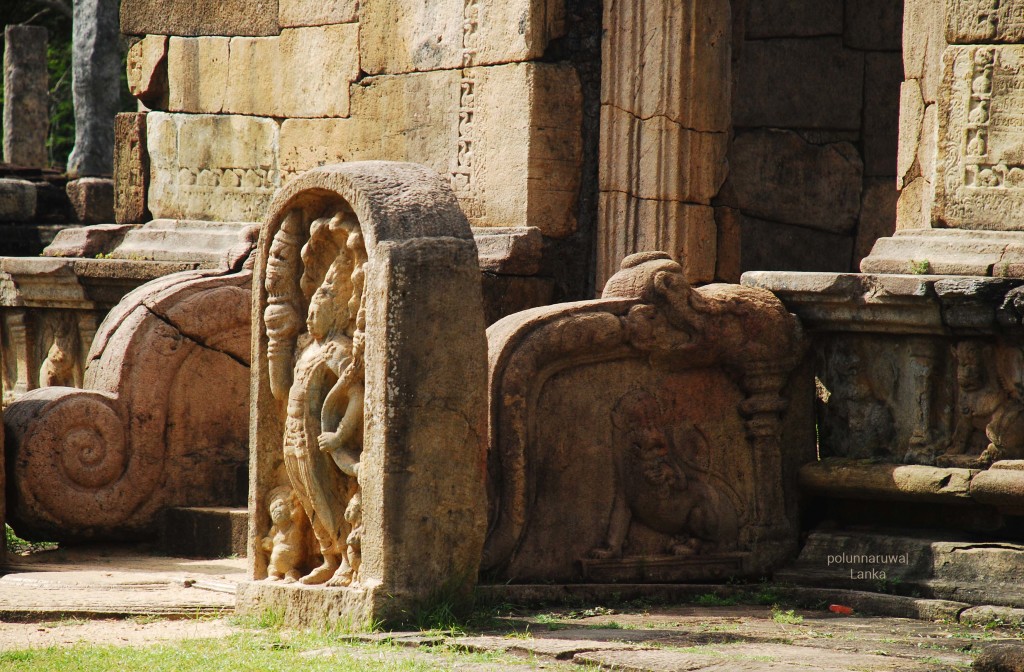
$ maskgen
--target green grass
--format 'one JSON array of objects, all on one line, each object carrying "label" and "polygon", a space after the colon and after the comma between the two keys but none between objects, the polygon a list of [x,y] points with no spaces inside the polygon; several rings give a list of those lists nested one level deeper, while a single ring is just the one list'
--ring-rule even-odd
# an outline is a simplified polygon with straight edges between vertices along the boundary
[{"label": "green grass", "polygon": [[803,616],[797,615],[793,609],[783,610],[776,605],[772,607],[771,612],[773,621],[782,624],[789,624],[793,625],[803,623],[804,619]]},{"label": "green grass", "polygon": [[[469,663],[497,662],[503,665],[533,669],[534,661],[509,655],[463,653],[444,647],[417,649],[387,645],[354,644],[328,634],[307,632],[299,633],[271,630],[244,632],[220,639],[190,640],[145,647],[125,647],[81,645],[0,652],[0,668],[6,672],[84,672],[116,670],[122,672],[247,672],[255,671],[286,672],[359,672],[363,671],[408,672],[449,669]],[[320,652],[315,655],[302,655],[310,652]]]},{"label": "green grass", "polygon": [[738,601],[736,597],[732,596],[728,597],[723,597],[710,593],[700,595],[696,598],[695,602],[697,605],[710,607],[725,606],[731,606],[736,605]]}]

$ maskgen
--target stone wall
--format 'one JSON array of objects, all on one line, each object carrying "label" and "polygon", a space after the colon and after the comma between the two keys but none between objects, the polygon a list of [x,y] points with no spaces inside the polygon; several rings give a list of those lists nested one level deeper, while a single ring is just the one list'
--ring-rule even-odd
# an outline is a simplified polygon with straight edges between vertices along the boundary
[{"label": "stone wall", "polygon": [[150,165],[147,206],[152,217],[260,221],[274,192],[303,171],[330,162],[382,159],[411,161],[426,164],[446,176],[473,226],[537,226],[548,238],[563,239],[576,231],[580,185],[582,94],[577,69],[563,60],[542,59],[551,42],[567,33],[563,3],[550,0],[516,0],[510,3],[452,0],[428,8],[412,0],[374,0],[360,4],[346,0],[317,4],[270,0],[253,3],[217,3],[195,12],[182,12],[165,0],[124,0],[121,11],[122,31],[140,38],[128,57],[132,91],[151,109],[145,124]]},{"label": "stone wall", "polygon": [[334,162],[381,159],[421,162],[446,175],[473,227],[538,227],[546,238],[543,274],[557,276],[556,298],[581,298],[601,284],[631,251],[663,248],[682,261],[689,281],[736,280],[745,269],[854,270],[876,240],[895,228],[903,2],[899,0],[720,0],[688,10],[666,1],[584,3],[579,0],[451,0],[427,11],[411,0],[338,0],[315,10],[290,2],[226,3],[186,15],[164,0],[126,0],[122,6],[122,30],[141,39],[129,54],[130,86],[150,111],[141,143],[148,147],[146,201],[134,209],[153,217],[259,221],[273,193],[304,170]]},{"label": "stone wall", "polygon": [[604,4],[600,205],[597,260],[599,282],[608,277],[628,252],[664,248],[682,262],[689,282],[736,281],[742,271],[757,269],[820,270],[845,271],[855,267],[878,237],[891,233],[895,224],[897,123],[901,80],[902,0],[745,0],[692,3],[692,12],[665,0],[646,0],[640,3],[607,0]]},{"label": "stone wall", "polygon": [[893,232],[898,191],[895,179],[900,86],[902,81],[901,36],[904,3],[900,0],[745,0],[746,8],[733,12],[744,40],[734,44],[733,141],[728,154],[730,175],[719,197],[719,224],[739,225],[740,270],[855,270],[876,239]]}]

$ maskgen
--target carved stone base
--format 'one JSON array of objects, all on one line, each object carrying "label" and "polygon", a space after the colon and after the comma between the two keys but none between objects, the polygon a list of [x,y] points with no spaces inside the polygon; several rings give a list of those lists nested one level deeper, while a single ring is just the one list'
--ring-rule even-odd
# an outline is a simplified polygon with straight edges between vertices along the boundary
[{"label": "carved stone base", "polygon": [[248,581],[239,583],[235,611],[239,616],[258,616],[268,612],[281,613],[285,626],[299,628],[321,628],[328,623],[349,628],[353,630],[364,629],[374,622],[388,620],[402,610],[398,601],[392,602],[373,588],[331,588],[263,581]]},{"label": "carved stone base", "polygon": [[582,575],[588,580],[600,582],[676,583],[681,582],[717,581],[743,575],[749,572],[751,553],[718,553],[703,555],[677,556],[668,555],[642,556],[612,559],[581,559]]}]

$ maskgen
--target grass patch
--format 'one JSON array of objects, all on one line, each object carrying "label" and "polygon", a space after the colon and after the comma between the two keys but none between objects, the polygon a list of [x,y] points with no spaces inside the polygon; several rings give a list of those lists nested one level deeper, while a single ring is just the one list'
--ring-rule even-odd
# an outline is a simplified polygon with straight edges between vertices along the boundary
[{"label": "grass patch", "polygon": [[793,609],[786,610],[782,610],[778,605],[774,605],[771,610],[772,620],[777,623],[793,625],[803,623],[804,619],[803,616],[797,615]]},{"label": "grass patch", "polygon": [[733,606],[737,604],[738,600],[735,596],[722,597],[712,593],[709,593],[700,595],[696,598],[695,603],[700,606],[710,607],[729,606]]},{"label": "grass patch", "polygon": [[473,663],[500,663],[506,666],[533,670],[533,661],[511,655],[483,653],[463,653],[444,647],[419,650],[385,644],[362,644],[343,641],[336,635],[312,632],[293,632],[269,630],[253,630],[219,639],[189,640],[144,647],[128,647],[80,645],[0,652],[0,668],[6,672],[105,672],[112,669],[121,672],[250,672],[254,670],[281,672],[424,672],[441,669],[450,669]]}]

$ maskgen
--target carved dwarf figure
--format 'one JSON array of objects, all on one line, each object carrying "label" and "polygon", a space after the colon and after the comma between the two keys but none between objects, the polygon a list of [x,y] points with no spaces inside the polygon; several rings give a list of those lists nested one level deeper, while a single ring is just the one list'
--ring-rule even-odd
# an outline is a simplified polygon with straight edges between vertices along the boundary
[{"label": "carved dwarf figure", "polygon": [[350,526],[351,530],[346,540],[347,548],[346,559],[349,565],[350,570],[349,585],[358,583],[361,560],[361,543],[363,532],[363,525],[361,501],[361,492],[356,492],[351,498],[345,512],[345,517]]},{"label": "carved dwarf figure", "polygon": [[830,455],[861,459],[891,456],[894,447],[895,426],[892,413],[872,378],[869,368],[865,366],[861,356],[851,349],[844,348],[835,350],[830,363],[834,379],[840,383],[825,402],[826,421],[822,423],[822,448]]},{"label": "carved dwarf figure", "polygon": [[73,384],[76,359],[74,354],[78,346],[77,334],[71,329],[63,326],[54,333],[54,341],[49,350],[46,358],[40,368],[39,381],[41,386],[45,387],[56,386],[69,386]]},{"label": "carved dwarf figure", "polygon": [[[621,398],[614,408],[612,418],[617,437],[614,452],[616,480],[616,494],[604,546],[590,551],[591,558],[620,558],[633,518],[653,530],[673,537],[667,550],[676,555],[730,550],[738,541],[738,522],[735,508],[729,498],[702,478],[698,478],[696,468],[685,469],[678,449],[671,437],[667,420],[659,402],[648,391],[633,391]],[[691,441],[700,441],[699,433],[694,431],[687,434]]]},{"label": "carved dwarf figure", "polygon": [[[1000,459],[1019,459],[1024,457],[1024,404],[1003,387],[997,376],[990,372],[983,346],[979,341],[963,341],[956,346],[958,395],[958,413],[951,444],[942,463],[966,463],[970,466],[986,466]],[[964,456],[960,460],[950,456]]]},{"label": "carved dwarf figure", "polygon": [[305,531],[306,519],[303,511],[289,486],[281,486],[271,491],[268,497],[268,509],[272,523],[269,535],[263,539],[261,545],[264,551],[270,553],[268,568],[268,580],[289,583],[297,581],[301,576],[300,566],[305,556]]}]

